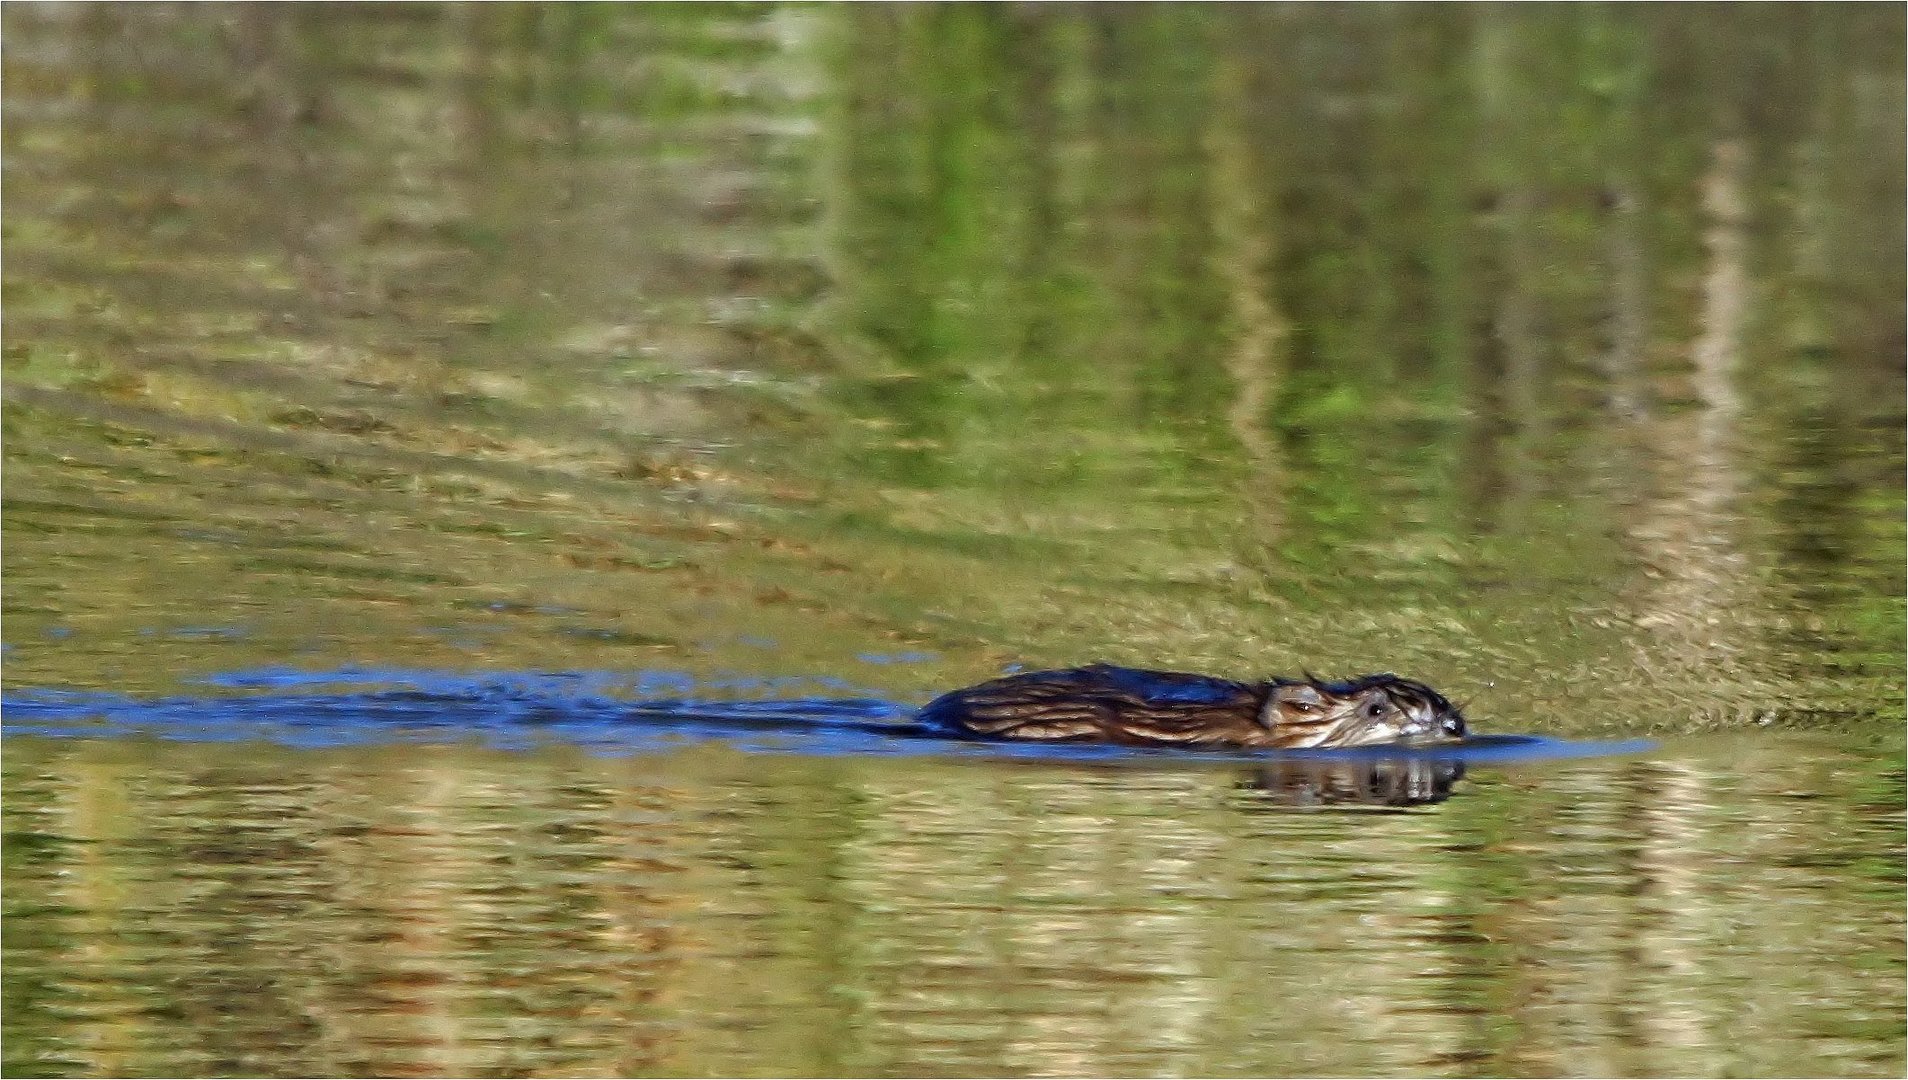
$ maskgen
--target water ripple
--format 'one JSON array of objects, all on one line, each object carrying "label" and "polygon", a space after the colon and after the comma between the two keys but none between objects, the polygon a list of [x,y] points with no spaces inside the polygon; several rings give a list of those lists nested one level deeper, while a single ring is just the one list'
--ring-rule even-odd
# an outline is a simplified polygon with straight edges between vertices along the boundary
[{"label": "water ripple", "polygon": [[[1508,735],[1474,737],[1461,744],[1432,747],[1369,747],[1304,752],[1158,750],[1105,745],[980,743],[944,738],[913,726],[911,705],[874,697],[783,697],[759,699],[710,698],[703,693],[774,692],[841,684],[827,679],[699,679],[674,671],[469,673],[372,668],[311,672],[268,668],[215,675],[203,681],[219,688],[262,691],[236,695],[145,698],[107,692],[39,689],[16,690],[3,697],[5,734],[65,738],[146,736],[178,741],[217,742],[265,741],[298,748],[473,740],[500,750],[563,743],[613,755],[659,752],[695,742],[717,742],[745,752],[816,755],[930,753],[1081,762],[1261,761],[1274,757],[1370,762],[1399,760],[1504,763],[1641,752],[1653,745],[1644,741],[1588,742]],[[662,689],[680,696],[644,697]]]}]

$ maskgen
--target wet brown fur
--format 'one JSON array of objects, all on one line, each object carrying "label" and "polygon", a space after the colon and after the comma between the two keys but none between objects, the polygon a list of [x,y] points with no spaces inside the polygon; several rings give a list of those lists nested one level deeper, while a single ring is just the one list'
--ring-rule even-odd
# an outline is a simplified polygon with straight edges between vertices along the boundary
[{"label": "wet brown fur", "polygon": [[[921,712],[922,721],[957,733],[989,738],[1041,741],[1092,741],[1144,745],[1277,747],[1324,747],[1398,741],[1430,741],[1463,734],[1463,720],[1457,709],[1429,687],[1385,673],[1342,682],[1277,679],[1251,684],[1175,672],[1149,672],[1093,664],[1083,668],[1025,673],[989,681],[942,696]],[[1359,711],[1369,707],[1401,722],[1416,718],[1431,725],[1425,735],[1384,737],[1389,730]]]}]

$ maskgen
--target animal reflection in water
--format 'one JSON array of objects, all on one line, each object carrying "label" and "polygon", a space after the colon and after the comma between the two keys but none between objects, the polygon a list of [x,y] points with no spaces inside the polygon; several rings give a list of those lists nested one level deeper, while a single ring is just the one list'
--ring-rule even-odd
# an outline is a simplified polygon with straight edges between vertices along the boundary
[{"label": "animal reflection in water", "polygon": [[1386,673],[1335,682],[1308,677],[1247,683],[1194,674],[1133,669],[1098,664],[1085,667],[1009,675],[944,695],[923,708],[918,720],[929,728],[959,736],[1021,741],[1118,743],[1122,744],[1293,749],[1449,742],[1464,737],[1468,728],[1460,710],[1429,686]]},{"label": "animal reflection in water", "polygon": [[1464,763],[1453,760],[1406,758],[1389,758],[1372,760],[1336,761],[1289,759],[1268,762],[1254,770],[1238,786],[1269,805],[1298,808],[1339,806],[1402,807],[1432,804],[1448,799],[1456,782],[1465,775]]}]

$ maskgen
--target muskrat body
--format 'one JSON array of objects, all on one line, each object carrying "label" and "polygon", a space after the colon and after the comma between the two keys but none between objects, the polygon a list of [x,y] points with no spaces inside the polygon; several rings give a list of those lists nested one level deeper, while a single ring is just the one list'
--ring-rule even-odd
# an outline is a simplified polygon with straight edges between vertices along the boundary
[{"label": "muskrat body", "polygon": [[1274,678],[1257,684],[1193,674],[1133,669],[1097,664],[1085,667],[1015,674],[946,694],[927,705],[918,716],[920,722],[953,734],[1022,741],[1089,741],[1144,745],[1264,747],[1290,749],[1449,741],[1464,737],[1467,725],[1458,708],[1426,685],[1385,673],[1339,682]]}]

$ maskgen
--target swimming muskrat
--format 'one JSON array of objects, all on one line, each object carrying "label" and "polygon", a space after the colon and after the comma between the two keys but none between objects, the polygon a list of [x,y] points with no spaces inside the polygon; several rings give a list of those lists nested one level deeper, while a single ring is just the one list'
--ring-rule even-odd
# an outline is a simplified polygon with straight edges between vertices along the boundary
[{"label": "swimming muskrat", "polygon": [[1256,684],[1192,674],[1131,669],[1095,663],[1087,667],[1016,674],[945,694],[924,707],[917,720],[953,734],[1029,741],[1091,741],[1146,745],[1269,747],[1289,749],[1448,741],[1464,737],[1467,725],[1458,708],[1429,687],[1385,672],[1340,682],[1275,678]]}]

